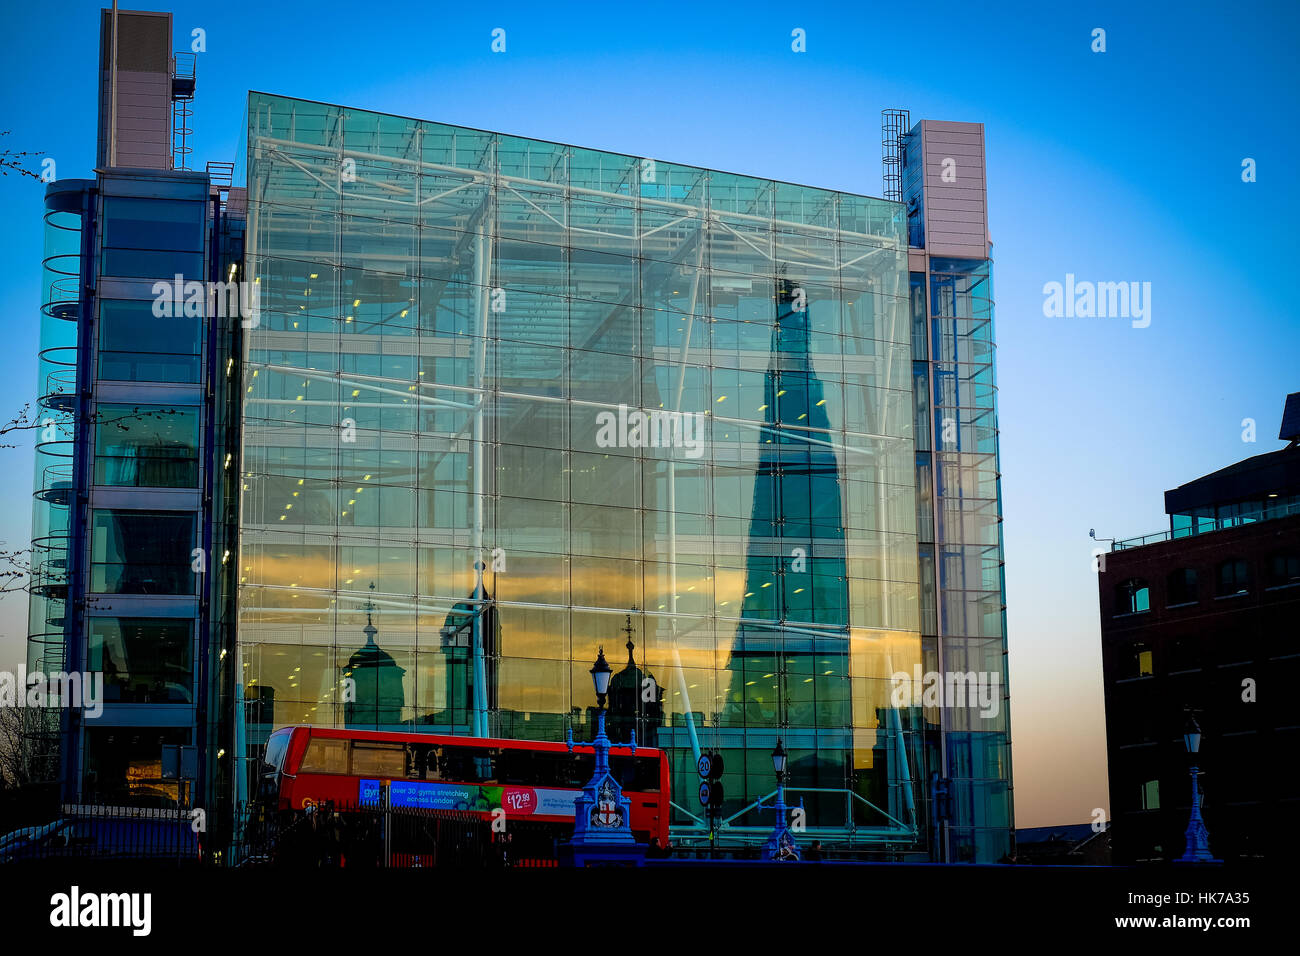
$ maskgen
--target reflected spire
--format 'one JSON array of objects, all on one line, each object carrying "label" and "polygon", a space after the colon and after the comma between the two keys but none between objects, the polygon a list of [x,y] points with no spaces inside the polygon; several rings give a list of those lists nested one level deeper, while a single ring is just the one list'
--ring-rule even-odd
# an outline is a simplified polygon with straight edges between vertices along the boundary
[{"label": "reflected spire", "polygon": [[847,674],[848,595],[840,464],[833,448],[823,382],[813,371],[808,291],[786,277],[783,265],[775,282],[775,313],[764,391],[764,426],[759,435],[759,450],[747,547],[747,566],[741,616],[729,663],[732,676],[723,711],[728,725],[750,728],[816,726],[818,677]]}]

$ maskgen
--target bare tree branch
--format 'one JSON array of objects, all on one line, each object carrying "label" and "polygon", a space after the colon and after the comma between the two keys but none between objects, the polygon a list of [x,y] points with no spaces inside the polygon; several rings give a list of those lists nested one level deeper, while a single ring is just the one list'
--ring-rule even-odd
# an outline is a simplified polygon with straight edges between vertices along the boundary
[{"label": "bare tree branch", "polygon": [[[159,419],[180,413],[175,409],[163,409],[143,410],[138,406],[134,406],[132,411],[113,417],[107,417],[98,412],[87,417],[88,424],[111,424],[128,433],[130,428],[127,422]],[[39,419],[32,417],[30,402],[23,405],[19,412],[7,422],[0,425],[0,437],[12,432],[41,429],[51,425],[58,426],[72,423],[51,418]],[[0,448],[18,448],[17,444],[0,442]],[[51,394],[63,394],[62,389]]]},{"label": "bare tree branch", "polygon": [[[39,155],[36,151],[21,151],[1,150],[0,155],[0,175],[8,176],[10,169],[24,176],[28,176],[38,180],[42,179],[40,174],[26,168],[20,161],[23,157]],[[0,131],[0,136],[6,136],[10,134],[10,130]]]}]

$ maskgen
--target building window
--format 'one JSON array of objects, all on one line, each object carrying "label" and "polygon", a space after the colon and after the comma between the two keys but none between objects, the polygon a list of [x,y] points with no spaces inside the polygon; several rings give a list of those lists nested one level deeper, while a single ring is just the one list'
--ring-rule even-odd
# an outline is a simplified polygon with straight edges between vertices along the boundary
[{"label": "building window", "polygon": [[1169,573],[1167,578],[1166,605],[1171,606],[1196,602],[1198,598],[1198,580],[1197,571],[1192,568],[1179,568]]},{"label": "building window", "polygon": [[95,484],[137,487],[178,488],[196,488],[198,483],[198,458],[199,412],[197,408],[177,408],[100,404],[97,409],[96,432]]},{"label": "building window", "polygon": [[1141,784],[1140,793],[1140,809],[1145,810],[1160,810],[1159,783],[1158,779],[1152,779]]},{"label": "building window", "polygon": [[1249,569],[1246,561],[1239,559],[1228,559],[1219,564],[1217,570],[1217,596],[1223,597],[1248,593],[1250,585],[1249,578]]},{"label": "building window", "polygon": [[192,703],[193,671],[193,637],[192,622],[185,619],[159,619],[102,617],[89,619],[89,667],[91,671],[104,673],[105,699],[110,702],[155,703]]},{"label": "building window", "polygon": [[1134,650],[1134,662],[1136,666],[1136,676],[1140,677],[1151,676],[1153,673],[1153,655],[1151,650],[1143,645],[1139,645]]},{"label": "building window", "polygon": [[110,381],[196,383],[200,382],[201,330],[202,319],[195,317],[155,317],[151,301],[103,299],[100,304],[99,341],[99,378]]},{"label": "building window", "polygon": [[101,272],[106,276],[169,279],[179,273],[185,280],[204,281],[203,257],[206,208],[201,202],[120,197],[108,197],[104,204],[103,249]]},{"label": "building window", "polygon": [[1269,577],[1268,586],[1277,587],[1300,583],[1300,553],[1294,552],[1281,552],[1271,555],[1268,564]]},{"label": "building window", "polygon": [[93,512],[91,527],[91,591],[102,593],[183,595],[195,593],[195,576],[192,568],[195,526],[193,513],[127,511],[99,509]]},{"label": "building window", "polygon": [[1145,579],[1133,578],[1121,582],[1116,589],[1116,614],[1125,614],[1149,611],[1149,589]]},{"label": "building window", "polygon": [[921,272],[910,272],[909,285],[912,326],[912,352],[914,359],[923,361],[928,357],[927,352],[928,343],[925,294],[925,274]]},{"label": "building window", "polygon": [[189,745],[191,731],[186,728],[129,727],[89,727],[86,732],[85,753],[87,771],[86,796],[90,802],[151,807],[177,806],[177,781],[162,779],[161,757],[163,745]]},{"label": "building window", "polygon": [[1191,670],[1198,670],[1200,663],[1199,644],[1195,637],[1183,637],[1174,639],[1168,647],[1168,653],[1164,658],[1167,672],[1173,673]]}]

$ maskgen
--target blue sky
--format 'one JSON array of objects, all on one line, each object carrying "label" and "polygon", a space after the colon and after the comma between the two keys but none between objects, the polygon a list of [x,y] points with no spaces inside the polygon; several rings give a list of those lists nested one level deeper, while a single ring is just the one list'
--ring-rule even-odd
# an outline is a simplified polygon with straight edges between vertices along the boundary
[{"label": "blue sky", "polygon": [[[988,197],[994,251],[1017,824],[1031,826],[1079,822],[1107,803],[1096,594],[1087,529],[1122,538],[1163,528],[1162,491],[1242,458],[1275,449],[1283,396],[1300,388],[1300,307],[1290,295],[1300,191],[1292,164],[1300,151],[1294,54],[1300,10],[1294,3],[1061,4],[785,4],[469,5],[318,3],[310,5],[230,2],[172,4],[175,48],[188,49],[191,28],[206,30],[194,113],[196,163],[234,159],[249,88],[875,195],[881,193],[879,111],[904,106],[914,117],[986,124]],[[52,15],[39,5],[11,6],[0,13],[9,79],[0,95],[0,146],[55,158],[59,177],[89,177],[94,159],[98,3],[71,3]],[[12,175],[0,181],[0,291],[6,346],[0,350],[0,411],[6,418],[33,395],[38,327],[41,185]],[[1151,327],[1135,330],[1126,319],[1045,319],[1042,288],[1069,273],[1082,280],[1151,282]],[[30,513],[30,449],[0,449],[0,540],[23,545]],[[0,600],[0,668],[17,663],[26,621],[22,595]],[[1258,182],[1242,183],[1241,162],[1248,156],[1258,163]],[[491,53],[491,30],[506,30],[506,53]],[[1106,29],[1106,53],[1091,52],[1093,28]],[[806,30],[807,53],[790,51],[794,28]],[[1244,418],[1258,422],[1258,442],[1242,442]]]}]

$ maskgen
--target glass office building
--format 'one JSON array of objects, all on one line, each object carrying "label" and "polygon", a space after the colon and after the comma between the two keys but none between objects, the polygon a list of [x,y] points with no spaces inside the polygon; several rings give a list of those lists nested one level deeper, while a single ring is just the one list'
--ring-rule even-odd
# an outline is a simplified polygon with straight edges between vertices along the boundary
[{"label": "glass office building", "polygon": [[[776,787],[770,755],[779,740],[789,754],[788,802],[803,809],[804,838],[891,858],[994,862],[1008,851],[1013,830],[991,280],[981,125],[887,117],[885,200],[252,92],[242,161],[188,170],[193,54],[171,54],[171,15],[119,11],[116,111],[107,38],[101,49],[99,142],[95,177],[47,187],[28,668],[103,673],[104,711],[93,723],[71,707],[26,727],[31,762],[65,801],[178,802],[209,809],[213,846],[234,835],[269,732],[288,723],[537,740],[589,739],[595,699],[588,671],[602,648],[613,666],[608,727],[614,739],[664,748],[671,760],[674,840],[707,840],[695,761],[705,752],[724,756],[721,844],[761,843],[774,823],[756,804]],[[159,292],[176,278],[215,287],[238,283],[241,315],[201,308],[158,315]],[[931,704],[896,674],[974,677],[1000,701],[995,713],[955,701]],[[193,780],[163,770],[193,755]]]},{"label": "glass office building", "polygon": [[921,622],[926,672],[975,677],[982,706],[972,706],[970,696],[925,710],[933,857],[952,862],[996,862],[1010,851],[1013,828],[1010,727],[1001,495],[995,374],[994,307],[986,206],[983,125],[922,120],[899,136],[899,192],[908,209],[914,393]]},{"label": "glass office building", "polygon": [[892,706],[890,675],[922,663],[906,208],[896,202],[257,93],[248,100],[248,277],[258,286],[261,316],[244,337],[238,626],[245,750],[250,753],[274,726],[299,723],[560,740],[569,725],[582,737],[594,695],[587,672],[602,646],[634,675],[651,707],[625,717],[642,742],[671,752],[675,824],[686,839],[703,830],[693,781],[698,753],[719,750],[726,759],[724,815],[737,838],[765,836],[772,818],[745,808],[774,789],[770,752],[780,738],[790,754],[792,798],[804,801],[810,834],[925,851],[925,765],[918,710]]}]

